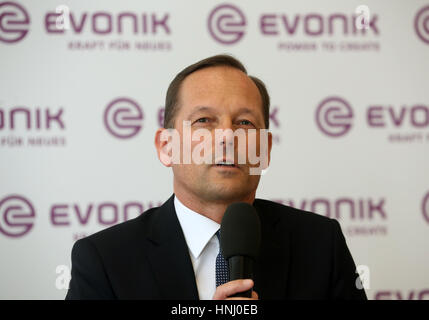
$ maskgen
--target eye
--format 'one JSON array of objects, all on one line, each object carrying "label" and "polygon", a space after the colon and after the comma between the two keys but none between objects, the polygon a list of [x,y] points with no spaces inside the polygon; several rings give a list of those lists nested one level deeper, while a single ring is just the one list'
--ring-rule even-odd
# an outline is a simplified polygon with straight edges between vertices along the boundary
[{"label": "eye", "polygon": [[241,125],[247,125],[245,126],[249,125],[253,125],[253,123],[248,120],[240,120],[239,123]]},{"label": "eye", "polygon": [[197,123],[207,123],[211,120],[209,118],[205,117],[201,118],[200,118],[195,121]]}]

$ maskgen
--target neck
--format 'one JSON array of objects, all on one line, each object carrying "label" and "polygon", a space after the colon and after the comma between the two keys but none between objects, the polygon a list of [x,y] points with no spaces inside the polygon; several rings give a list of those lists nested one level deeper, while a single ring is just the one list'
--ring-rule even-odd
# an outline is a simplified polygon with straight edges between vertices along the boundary
[{"label": "neck", "polygon": [[193,193],[183,189],[184,188],[178,188],[177,189],[175,185],[174,190],[175,196],[179,199],[181,203],[190,209],[220,224],[222,220],[224,214],[227,208],[231,203],[238,202],[245,202],[251,204],[253,204],[255,198],[256,190],[252,193],[243,197],[235,199],[212,201],[203,199],[199,197]]}]

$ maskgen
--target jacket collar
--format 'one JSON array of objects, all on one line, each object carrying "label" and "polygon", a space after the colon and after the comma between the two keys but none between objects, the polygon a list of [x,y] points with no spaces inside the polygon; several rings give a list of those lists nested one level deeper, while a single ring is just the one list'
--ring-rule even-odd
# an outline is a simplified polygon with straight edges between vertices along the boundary
[{"label": "jacket collar", "polygon": [[162,299],[190,299],[195,300],[199,298],[192,264],[186,242],[177,217],[174,206],[174,195],[172,195],[162,206],[158,208],[147,234],[148,243],[147,252],[148,259],[153,269],[156,281],[158,282],[161,293]]},{"label": "jacket collar", "polygon": [[209,242],[220,228],[221,225],[205,216],[190,209],[180,202],[180,201],[176,195],[174,198],[174,204],[177,216],[182,230],[184,234],[187,245],[191,253],[195,259],[198,259],[202,252]]}]

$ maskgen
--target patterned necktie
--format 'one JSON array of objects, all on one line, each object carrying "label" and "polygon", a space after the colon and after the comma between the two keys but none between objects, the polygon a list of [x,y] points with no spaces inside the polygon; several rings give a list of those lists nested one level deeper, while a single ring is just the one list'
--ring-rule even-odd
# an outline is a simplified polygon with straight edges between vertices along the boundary
[{"label": "patterned necktie", "polygon": [[227,261],[226,261],[221,252],[220,245],[220,230],[216,231],[216,235],[219,241],[219,252],[216,258],[216,287],[225,283],[229,281],[229,269]]}]

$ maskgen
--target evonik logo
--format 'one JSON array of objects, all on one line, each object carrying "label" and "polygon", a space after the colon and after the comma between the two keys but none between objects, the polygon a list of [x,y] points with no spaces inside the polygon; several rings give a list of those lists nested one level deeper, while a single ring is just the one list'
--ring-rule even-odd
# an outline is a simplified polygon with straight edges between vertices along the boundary
[{"label": "evonik logo", "polygon": [[0,233],[8,237],[17,238],[21,237],[28,233],[33,227],[36,213],[32,204],[29,200],[22,196],[13,194],[0,199]]},{"label": "evonik logo", "polygon": [[26,10],[22,5],[12,2],[0,2],[0,41],[5,43],[10,44],[16,43],[23,39],[27,34],[29,30],[30,18]]}]

